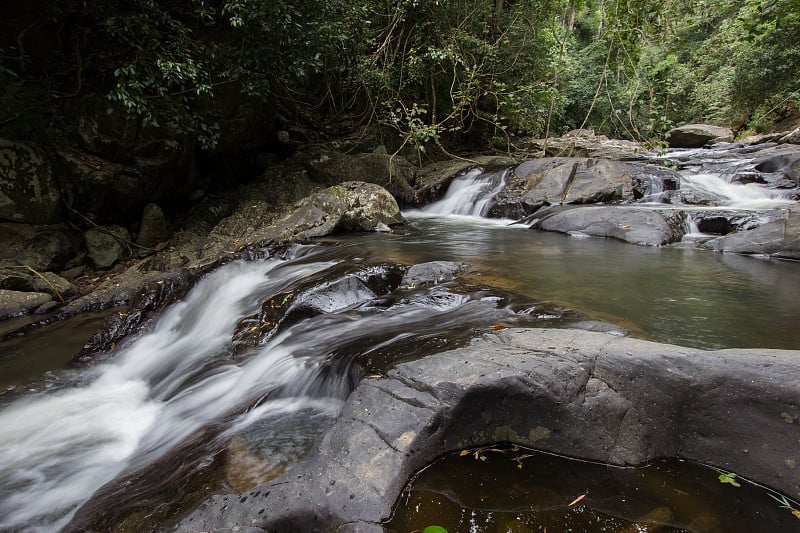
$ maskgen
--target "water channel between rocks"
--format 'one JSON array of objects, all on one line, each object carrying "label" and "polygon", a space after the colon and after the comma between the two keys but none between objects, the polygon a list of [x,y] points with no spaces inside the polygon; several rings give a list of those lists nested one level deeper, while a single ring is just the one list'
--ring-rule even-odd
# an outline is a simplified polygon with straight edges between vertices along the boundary
[{"label": "water channel between rocks", "polygon": [[[15,385],[0,396],[0,532],[62,531],[72,519],[89,530],[117,530],[118,521],[159,513],[155,520],[167,522],[183,513],[193,500],[190,492],[241,491],[277,476],[303,457],[336,416],[345,398],[364,373],[384,372],[395,363],[456,347],[483,333],[507,326],[571,327],[599,320],[617,325],[644,339],[700,348],[800,348],[800,301],[800,271],[795,264],[682,248],[657,248],[538,232],[503,222],[459,216],[408,213],[407,227],[397,233],[348,235],[326,239],[330,245],[294,246],[284,255],[257,262],[229,264],[203,279],[182,302],[170,307],[146,330],[121,344],[110,359],[89,369],[45,372],[62,368],[72,349],[57,327],[44,331],[28,345],[19,339],[0,347],[5,368],[19,368],[25,358],[50,361],[38,369],[43,378],[17,371],[3,380],[4,386]],[[454,261],[468,264],[452,281],[452,265],[433,286],[400,279],[407,266],[429,261]],[[41,356],[41,341],[64,350]],[[506,175],[499,174],[490,185],[495,191]]]}]

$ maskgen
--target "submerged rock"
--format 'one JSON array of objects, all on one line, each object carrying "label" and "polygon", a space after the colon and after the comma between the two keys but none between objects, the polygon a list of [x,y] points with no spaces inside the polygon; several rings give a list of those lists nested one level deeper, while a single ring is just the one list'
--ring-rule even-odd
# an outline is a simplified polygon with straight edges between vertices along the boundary
[{"label": "submerged rock", "polygon": [[443,453],[505,441],[582,459],[620,465],[639,465],[661,456],[678,456],[734,472],[797,498],[800,494],[800,473],[792,466],[800,460],[796,424],[800,417],[800,394],[792,378],[800,371],[798,352],[785,350],[735,350],[705,351],[576,330],[518,329],[487,336],[467,347],[402,364],[382,379],[365,379],[350,396],[334,427],[329,430],[309,458],[286,474],[248,493],[213,497],[179,524],[175,531],[218,531],[236,528],[275,531],[380,531],[402,489],[415,472]]},{"label": "submerged rock", "polygon": [[466,265],[458,262],[442,261],[434,261],[411,266],[402,278],[401,285],[408,287],[415,287],[424,285],[437,284],[453,280],[458,273],[464,270]]}]

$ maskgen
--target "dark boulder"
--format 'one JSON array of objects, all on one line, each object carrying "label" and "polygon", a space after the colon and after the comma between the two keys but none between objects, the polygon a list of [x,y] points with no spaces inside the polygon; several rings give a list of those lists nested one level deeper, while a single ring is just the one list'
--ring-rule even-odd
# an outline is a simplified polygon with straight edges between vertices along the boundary
[{"label": "dark boulder", "polygon": [[413,201],[414,193],[411,184],[414,180],[414,168],[406,159],[399,155],[392,155],[383,153],[347,154],[333,150],[316,148],[298,152],[294,157],[309,173],[311,177],[322,183],[332,185],[342,182],[349,182],[356,181],[376,184],[386,189],[400,202],[409,206]]},{"label": "dark boulder", "polygon": [[60,271],[77,252],[81,243],[81,235],[67,225],[36,226],[24,224],[6,223],[0,223],[0,259],[4,259],[19,265],[27,265],[39,271]]},{"label": "dark boulder", "polygon": [[140,246],[147,248],[153,248],[158,244],[167,240],[168,236],[166,219],[163,211],[157,204],[149,203],[144,206],[136,243]]},{"label": "dark boulder", "polygon": [[84,240],[88,253],[90,259],[94,267],[98,269],[108,269],[117,263],[125,254],[131,239],[130,235],[126,229],[119,226],[112,226],[108,227],[99,227],[88,230],[84,233]]},{"label": "dark boulder", "polygon": [[54,174],[50,157],[46,150],[36,144],[0,139],[0,220],[32,224],[53,224],[62,221],[64,208]]},{"label": "dark boulder", "polygon": [[236,352],[240,353],[254,346],[262,344],[281,331],[303,319],[327,313],[333,313],[349,308],[354,308],[367,303],[394,290],[399,286],[406,267],[392,263],[365,265],[353,271],[351,262],[343,262],[324,270],[306,276],[281,293],[265,296],[259,313],[242,319],[235,328],[233,339]]},{"label": "dark boulder", "polygon": [[116,348],[117,344],[128,336],[141,328],[144,323],[158,311],[183,297],[190,288],[194,278],[186,269],[165,274],[159,279],[148,283],[132,298],[126,311],[112,314],[105,321],[102,327],[89,338],[81,350],[71,361],[75,364],[86,364],[92,362],[98,354],[108,352]]},{"label": "dark boulder", "polygon": [[797,422],[800,418],[800,393],[793,378],[800,370],[798,352],[783,350],[738,350],[704,351],[576,330],[533,329],[509,330],[482,338],[469,346],[400,365],[383,378],[364,380],[350,396],[338,420],[304,462],[275,480],[246,493],[213,497],[181,522],[174,531],[225,531],[238,528],[256,528],[264,530],[317,532],[362,530],[380,532],[405,484],[414,473],[444,453],[502,442],[522,445],[582,459],[620,465],[639,465],[662,456],[677,456],[739,474],[797,498],[800,494],[800,450],[797,446]]}]

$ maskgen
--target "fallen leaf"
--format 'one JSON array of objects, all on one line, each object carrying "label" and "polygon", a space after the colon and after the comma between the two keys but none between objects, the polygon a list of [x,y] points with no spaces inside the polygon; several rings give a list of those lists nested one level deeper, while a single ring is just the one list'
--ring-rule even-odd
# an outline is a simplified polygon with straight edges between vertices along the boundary
[{"label": "fallen leaf", "polygon": [[575,505],[581,501],[586,497],[586,494],[583,494],[578,497],[569,504],[568,503],[568,507],[571,507]]}]

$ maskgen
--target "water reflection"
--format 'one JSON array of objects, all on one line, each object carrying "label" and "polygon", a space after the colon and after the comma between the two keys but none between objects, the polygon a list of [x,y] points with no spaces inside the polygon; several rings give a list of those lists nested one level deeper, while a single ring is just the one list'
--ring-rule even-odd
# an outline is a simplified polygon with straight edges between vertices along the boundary
[{"label": "water reflection", "polygon": [[357,244],[364,253],[373,257],[407,263],[435,260],[466,261],[470,266],[469,279],[525,295],[530,298],[565,305],[629,328],[640,336],[662,342],[701,348],[757,347],[800,349],[800,329],[795,327],[800,314],[800,269],[797,264],[688,249],[633,246],[610,239],[584,239],[533,231],[501,223],[452,217],[448,218],[413,218],[409,234],[341,236],[338,240]]}]

